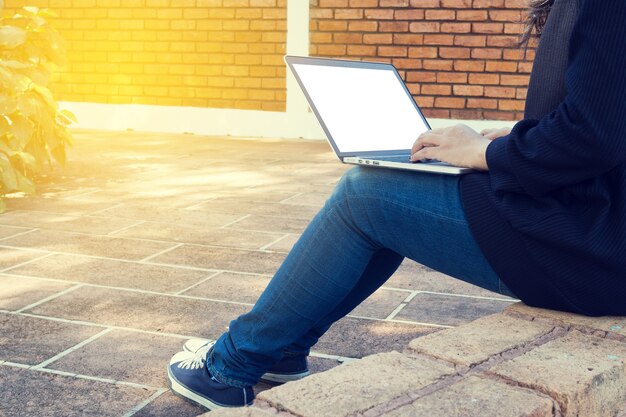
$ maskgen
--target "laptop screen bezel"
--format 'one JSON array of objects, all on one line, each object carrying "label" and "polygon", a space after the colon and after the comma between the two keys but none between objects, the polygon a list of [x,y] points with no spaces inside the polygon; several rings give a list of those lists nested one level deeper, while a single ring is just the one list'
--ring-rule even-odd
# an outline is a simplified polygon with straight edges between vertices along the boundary
[{"label": "laptop screen bezel", "polygon": [[383,156],[407,153],[411,148],[370,151],[359,151],[341,152],[338,148],[335,141],[312,100],[296,69],[294,68],[293,64],[328,66],[371,69],[379,70],[392,71],[402,86],[405,92],[411,100],[414,107],[428,129],[432,129],[395,67],[389,63],[347,60],[341,59],[297,56],[285,55],[284,60],[289,67],[304,94],[311,109],[315,115],[325,133],[330,144],[338,156],[340,158],[356,156],[365,156],[376,155]]}]

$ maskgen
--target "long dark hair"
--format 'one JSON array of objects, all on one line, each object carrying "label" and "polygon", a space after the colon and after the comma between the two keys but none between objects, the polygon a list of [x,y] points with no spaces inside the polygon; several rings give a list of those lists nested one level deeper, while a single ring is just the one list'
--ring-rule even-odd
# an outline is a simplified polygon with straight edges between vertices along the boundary
[{"label": "long dark hair", "polygon": [[554,3],[554,0],[530,0],[528,14],[525,24],[525,28],[520,40],[520,45],[526,47],[531,37],[535,36],[539,37],[540,36],[547,19],[549,13]]}]

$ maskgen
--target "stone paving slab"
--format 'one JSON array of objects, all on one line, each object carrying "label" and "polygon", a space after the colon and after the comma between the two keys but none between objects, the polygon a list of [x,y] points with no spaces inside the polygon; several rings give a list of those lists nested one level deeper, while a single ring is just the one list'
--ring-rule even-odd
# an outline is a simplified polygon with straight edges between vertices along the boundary
[{"label": "stone paving slab", "polygon": [[228,226],[228,228],[259,231],[274,231],[282,233],[295,233],[299,234],[303,232],[310,221],[304,219],[282,218],[273,216],[251,215]]},{"label": "stone paving slab", "polygon": [[323,417],[361,413],[377,405],[381,404],[409,391],[419,389],[435,382],[441,378],[454,372],[452,368],[437,362],[425,359],[413,360],[397,352],[390,352],[368,357],[357,362],[342,365],[322,374],[313,375],[302,380],[284,385],[278,389],[269,390],[260,394],[257,401],[271,405],[279,405],[280,409],[299,416]]},{"label": "stone paving slab", "polygon": [[522,388],[514,387],[495,381],[474,377],[470,377],[458,383],[417,400],[409,405],[397,409],[389,413],[385,413],[385,417],[427,417],[440,416],[453,417],[484,416],[513,417],[553,417],[553,402],[548,398],[531,391]]},{"label": "stone paving slab", "polygon": [[47,368],[85,375],[97,375],[104,378],[158,387],[167,388],[166,367],[173,353],[182,350],[182,346],[185,340],[158,335],[119,330],[114,330],[106,334],[46,366]]},{"label": "stone paving slab", "polygon": [[[45,252],[24,249],[12,248],[0,247],[0,269],[4,270],[45,255]],[[4,244],[3,241],[0,241],[0,245]]]},{"label": "stone paving slab", "polygon": [[75,417],[89,415],[107,417],[119,417],[133,409],[136,405],[151,396],[153,392],[145,389],[109,384],[101,382],[50,374],[28,370],[5,367],[0,367],[0,399],[0,416],[54,416]]},{"label": "stone paving slab", "polygon": [[149,239],[175,242],[249,249],[260,249],[274,242],[285,235],[281,233],[250,231],[244,231],[232,229],[210,228],[200,228],[196,226],[173,225],[153,222],[147,222],[131,227],[115,234],[115,236]]},{"label": "stone paving slab", "polygon": [[439,330],[441,328],[424,326],[413,323],[401,323],[386,321],[371,320],[360,318],[345,317],[334,324],[327,333],[323,335],[313,349],[318,352],[333,354],[342,356],[360,358],[372,354],[394,350],[401,351],[412,340]]},{"label": "stone paving slab", "polygon": [[0,309],[9,310],[18,310],[40,300],[59,292],[70,288],[73,284],[67,284],[26,277],[16,277],[4,275],[0,275]]},{"label": "stone paving slab", "polygon": [[546,343],[518,357],[495,366],[491,372],[507,379],[548,394],[558,402],[564,415],[569,416],[603,416],[612,417],[626,402],[626,343],[585,335],[577,331],[572,331],[563,337]]},{"label": "stone paving slab", "polygon": [[508,299],[508,297],[486,290],[474,285],[463,282],[419,264],[409,259],[405,259],[399,268],[390,279],[386,282],[385,286],[410,290],[426,291],[438,293],[444,293],[457,294]]},{"label": "stone paving slab", "polygon": [[21,233],[22,233],[31,229],[35,227],[33,226],[22,227],[0,226],[0,239],[1,239]]},{"label": "stone paving slab", "polygon": [[610,316],[598,317],[592,317],[550,310],[529,307],[522,303],[516,303],[505,309],[505,313],[535,320],[544,320],[562,326],[570,326],[579,330],[610,338],[615,338],[626,342],[626,317],[614,317]]},{"label": "stone paving slab", "polygon": [[270,281],[270,277],[266,275],[246,274],[242,274],[222,272],[181,294],[219,300],[228,300],[251,304],[255,303],[261,293]]},{"label": "stone paving slab", "polygon": [[494,356],[532,342],[550,333],[554,328],[551,324],[522,320],[502,314],[497,314],[481,318],[453,329],[443,330],[411,341],[406,349],[408,354],[421,354],[448,361],[455,364],[467,366],[474,366],[483,362]]},{"label": "stone paving slab", "polygon": [[5,213],[0,217],[0,224],[9,225],[40,228],[54,230],[73,232],[100,234],[106,234],[136,224],[136,221],[125,219],[109,217],[93,216],[81,216],[53,213],[28,211],[26,210],[18,210]]},{"label": "stone paving slab", "polygon": [[221,227],[229,224],[242,218],[242,214],[222,213],[213,213],[194,210],[176,209],[159,205],[155,206],[139,202],[135,204],[122,204],[100,212],[100,215],[147,221],[188,226],[193,226],[205,228],[214,227]]},{"label": "stone paving slab", "polygon": [[15,237],[9,238],[2,241],[3,245],[26,248],[34,248],[54,252],[62,252],[131,260],[139,260],[167,249],[173,247],[172,243],[148,241],[140,241],[99,235],[83,234],[46,230],[37,230]]},{"label": "stone paving slab", "polygon": [[113,205],[111,202],[85,202],[53,198],[46,198],[39,196],[32,196],[27,199],[21,198],[11,198],[6,200],[8,210],[23,210],[56,213],[70,215],[85,215],[109,208]]},{"label": "stone paving slab", "polygon": [[254,251],[248,250],[217,247],[209,247],[189,245],[184,245],[155,257],[150,260],[156,263],[162,263],[174,265],[180,265],[211,269],[263,274],[274,274],[284,259],[286,254],[263,251]]},{"label": "stone paving slab", "polygon": [[455,326],[484,316],[490,314],[497,313],[510,305],[510,302],[497,300],[474,298],[470,303],[467,297],[463,297],[441,294],[419,293],[395,316],[399,320],[407,320],[426,323],[435,323],[443,325]]},{"label": "stone paving slab", "polygon": [[7,361],[31,365],[36,365],[70,348],[84,340],[101,332],[101,328],[69,323],[65,323],[41,318],[22,316],[4,313],[0,313],[0,361]]},{"label": "stone paving slab", "polygon": [[385,289],[384,288],[376,291],[349,314],[357,316],[362,316],[381,319],[387,318],[410,294],[404,291],[400,291]]},{"label": "stone paving slab", "polygon": [[166,392],[144,407],[135,413],[133,417],[194,417],[205,413],[205,410],[181,399],[170,392]]},{"label": "stone paving slab", "polygon": [[207,271],[198,271],[165,266],[145,264],[116,260],[75,255],[55,254],[10,270],[11,274],[64,280],[116,287],[124,287],[168,293],[180,291],[191,286],[213,274]]},{"label": "stone paving slab", "polygon": [[150,331],[188,335],[215,339],[225,331],[230,321],[249,310],[248,306],[169,296],[101,288],[83,287],[27,311],[34,314],[43,315],[113,326],[133,328]]}]

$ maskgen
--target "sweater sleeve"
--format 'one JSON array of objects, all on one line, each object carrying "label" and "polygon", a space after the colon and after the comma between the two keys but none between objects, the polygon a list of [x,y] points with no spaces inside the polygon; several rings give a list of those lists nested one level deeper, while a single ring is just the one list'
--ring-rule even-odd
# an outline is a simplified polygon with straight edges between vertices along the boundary
[{"label": "sweater sleeve", "polygon": [[486,156],[493,190],[540,196],[547,194],[556,189],[590,179],[610,170],[620,164],[626,163],[626,24],[626,0],[584,0],[579,17],[573,30],[566,73],[567,95],[554,112],[539,120],[523,120],[517,123],[509,135],[493,141],[488,147]]}]

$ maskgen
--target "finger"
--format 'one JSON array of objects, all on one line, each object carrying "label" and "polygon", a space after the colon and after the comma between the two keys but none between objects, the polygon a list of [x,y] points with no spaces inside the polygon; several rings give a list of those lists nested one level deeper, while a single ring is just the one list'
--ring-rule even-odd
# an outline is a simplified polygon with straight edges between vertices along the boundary
[{"label": "finger", "polygon": [[433,159],[432,155],[432,151],[434,147],[425,147],[423,148],[417,152],[412,154],[410,159],[414,162],[426,160],[431,159]]},{"label": "finger", "polygon": [[432,131],[428,131],[421,134],[418,138],[413,145],[411,150],[411,154],[417,152],[425,147],[430,146],[437,146],[442,136]]}]

